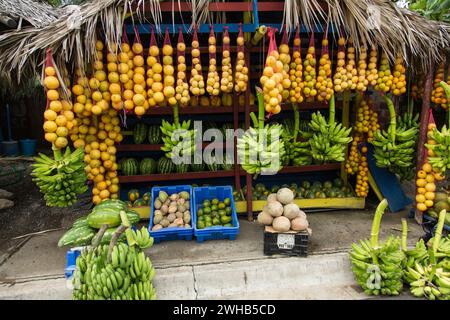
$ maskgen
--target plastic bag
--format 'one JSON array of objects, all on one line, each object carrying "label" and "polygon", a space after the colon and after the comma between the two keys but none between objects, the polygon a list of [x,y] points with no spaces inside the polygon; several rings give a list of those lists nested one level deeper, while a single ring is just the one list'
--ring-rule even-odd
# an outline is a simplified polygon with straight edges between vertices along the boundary
[{"label": "plastic bag", "polygon": [[283,29],[283,34],[281,42],[278,49],[280,54],[279,60],[283,63],[283,68],[282,72],[283,78],[282,82],[283,88],[281,95],[282,95],[282,101],[285,102],[289,100],[289,91],[291,86],[291,82],[289,78],[289,67],[291,59],[289,47],[289,42],[286,27],[286,25]]},{"label": "plastic bag", "polygon": [[200,54],[200,50],[197,31],[197,26],[195,26],[194,31],[192,43],[192,49],[191,53],[192,57],[192,66],[190,80],[189,79],[190,85],[190,91],[198,100],[198,96],[205,94],[205,85],[202,68]]},{"label": "plastic bag", "polygon": [[249,78],[248,77],[248,68],[246,64],[245,52],[244,41],[244,36],[242,28],[242,22],[239,25],[239,32],[237,38],[237,55],[235,71],[235,90],[238,95],[247,90],[248,82]]},{"label": "plastic bag", "polygon": [[303,92],[305,97],[308,102],[312,102],[317,94],[316,85],[316,69],[315,46],[315,42],[314,33],[312,32],[310,36],[309,46],[308,49],[307,54],[304,61],[303,60],[304,66],[304,74],[305,82]]},{"label": "plastic bag", "polygon": [[218,96],[220,92],[220,79],[217,71],[216,48],[217,48],[216,44],[217,44],[215,35],[213,25],[210,25],[210,31],[208,41],[209,63],[206,91],[212,96]]},{"label": "plastic bag", "polygon": [[133,79],[134,85],[133,89],[134,93],[133,97],[134,107],[134,113],[139,117],[145,114],[145,112],[150,106],[147,100],[147,96],[145,76],[145,67],[144,69],[145,61],[143,51],[143,47],[137,26],[134,27],[135,36],[134,41],[132,46],[132,50],[134,54],[133,62],[134,66],[134,70]]},{"label": "plastic bag", "polygon": [[233,82],[232,69],[230,49],[230,39],[227,26],[224,26],[224,29],[222,41],[222,66],[221,83],[220,90],[224,93],[231,93],[233,89]]},{"label": "plastic bag", "polygon": [[147,73],[148,99],[150,107],[157,106],[166,106],[165,99],[163,92],[163,88],[162,76],[163,68],[160,59],[160,50],[157,44],[153,27],[151,27],[151,34],[149,52],[147,59]]},{"label": "plastic bag", "polygon": [[329,53],[329,43],[327,35],[326,31],[322,40],[322,48],[321,57],[319,63],[318,71],[318,75],[316,83],[317,95],[317,100],[321,102],[325,101],[328,102],[331,98],[334,92],[333,87],[333,82],[331,76],[331,67],[332,65]]},{"label": "plastic bag", "polygon": [[163,66],[164,82],[164,86],[163,93],[166,100],[170,106],[174,106],[178,103],[175,97],[175,79],[174,74],[175,72],[173,60],[173,48],[171,44],[169,32],[166,26],[163,47]]},{"label": "plastic bag", "polygon": [[260,81],[263,87],[265,110],[269,115],[279,113],[281,110],[281,106],[282,98],[281,93],[283,89],[282,83],[283,75],[282,77],[283,63],[279,59],[279,55],[275,38],[275,29],[269,27],[268,30],[269,41],[268,54],[266,58],[265,65]]},{"label": "plastic bag", "polygon": [[177,47],[177,77],[176,94],[176,98],[178,102],[181,107],[185,107],[189,105],[190,99],[189,90],[189,86],[187,82],[186,64],[185,55],[186,47],[183,36],[182,28],[179,26],[178,32],[179,32],[178,36]]},{"label": "plastic bag", "polygon": [[293,49],[290,68],[290,79],[291,83],[290,96],[290,101],[293,103],[300,103],[304,101],[302,90],[303,92],[303,78],[302,80],[303,73],[303,69],[301,53],[301,46],[300,29],[298,25],[297,25],[293,43]]}]

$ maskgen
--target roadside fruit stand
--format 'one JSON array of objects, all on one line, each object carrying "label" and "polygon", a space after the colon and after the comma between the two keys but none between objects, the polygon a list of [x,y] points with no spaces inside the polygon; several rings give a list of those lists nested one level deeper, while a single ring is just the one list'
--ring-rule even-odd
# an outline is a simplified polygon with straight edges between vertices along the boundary
[{"label": "roadside fruit stand", "polygon": [[[160,241],[237,239],[240,229],[238,213],[265,226],[264,237],[266,254],[305,256],[312,231],[305,212],[312,209],[363,209],[371,189],[381,202],[376,214],[371,242],[353,247],[352,261],[357,281],[364,286],[368,262],[378,257],[368,253],[378,248],[379,221],[393,195],[386,192],[386,181],[396,181],[387,188],[395,189],[401,180],[416,179],[416,219],[421,222],[423,212],[442,223],[442,210],[449,210],[447,189],[442,189],[446,170],[450,168],[448,128],[442,126],[450,100],[449,60],[450,28],[448,24],[425,19],[390,2],[342,1],[228,1],[222,2],[150,1],[148,6],[136,1],[108,0],[83,3],[67,19],[78,17],[79,23],[66,25],[63,17],[42,30],[8,31],[0,41],[0,72],[26,72],[44,60],[41,76],[47,99],[43,125],[45,138],[52,146],[53,156],[38,155],[32,174],[48,206],[66,207],[76,202],[79,195],[89,190],[94,205],[90,214],[76,221],[59,242],[59,246],[89,246],[76,260],[74,298],[152,299],[156,297],[152,282],[154,268],[143,250]],[[385,245],[388,262],[381,271],[388,273],[401,264],[406,253],[400,252],[400,239],[391,240]],[[398,294],[401,289],[401,275],[395,273],[389,286],[364,288],[368,294]],[[12,44],[24,38],[33,51],[25,52]],[[140,220],[150,220],[142,230],[135,229]],[[430,100],[440,121],[434,124]],[[384,276],[376,268],[371,282]]]}]

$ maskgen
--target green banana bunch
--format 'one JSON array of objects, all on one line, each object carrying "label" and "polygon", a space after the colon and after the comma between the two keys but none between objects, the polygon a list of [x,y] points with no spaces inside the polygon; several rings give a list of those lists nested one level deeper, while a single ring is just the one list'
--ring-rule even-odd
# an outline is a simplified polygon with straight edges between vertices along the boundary
[{"label": "green banana bunch", "polygon": [[[414,117],[412,112],[407,112],[402,115],[397,117],[397,122],[396,141],[403,142],[407,141],[411,139],[411,135],[414,134],[414,139],[417,135],[419,130],[419,116],[418,112]],[[414,152],[409,166],[402,167],[395,165],[391,167],[391,171],[399,175],[401,181],[413,180],[416,174],[415,170],[416,166],[416,158],[417,142],[414,146]]]},{"label": "green banana bunch", "polygon": [[436,172],[444,172],[448,169],[450,169],[450,130],[444,125],[440,131],[436,128],[433,129],[430,134],[430,138],[436,142],[436,144],[425,144],[428,150],[434,151],[435,156],[431,157],[428,157],[428,161]]},{"label": "green banana bunch", "polygon": [[168,121],[162,120],[162,125],[160,129],[163,134],[163,138],[164,146],[160,149],[164,151],[166,156],[171,159],[176,156],[180,156],[181,157],[186,155],[190,157],[194,154],[195,150],[195,135],[196,133],[194,129],[189,129],[191,125],[191,120],[185,121],[180,124],[177,120],[173,123],[169,123]]},{"label": "green banana bunch", "polygon": [[41,153],[34,158],[36,163],[32,164],[33,170],[31,174],[33,176],[33,180],[39,188],[41,193],[43,193],[46,201],[46,205],[52,207],[66,207],[74,204],[77,200],[78,195],[86,192],[88,188],[86,184],[87,177],[84,168],[84,152],[82,148],[78,148],[73,153],[68,146],[63,155],[60,150],[54,150],[54,158],[51,158]]},{"label": "green banana bunch", "polygon": [[258,120],[253,112],[250,115],[253,122],[253,127],[250,127],[237,141],[237,151],[239,160],[242,168],[249,174],[257,176],[262,173],[267,174],[274,174],[281,170],[283,165],[282,161],[285,156],[285,146],[282,138],[283,134],[283,126],[279,124],[268,124],[264,125],[264,97],[261,89],[257,87],[258,111]]},{"label": "green banana bunch", "polygon": [[329,113],[329,120],[327,121],[320,112],[313,113],[309,125],[313,133],[312,137],[308,140],[311,148],[311,154],[314,159],[323,162],[341,162],[345,160],[345,154],[346,146],[352,141],[352,137],[349,136],[352,129],[350,128],[346,128],[340,123],[335,122],[335,109],[334,94],[330,100]]},{"label": "green banana bunch", "polygon": [[390,124],[387,132],[383,130],[376,130],[372,143],[374,147],[374,159],[375,157],[377,167],[389,168],[392,172],[402,174],[403,171],[398,170],[398,168],[411,168],[415,158],[416,142],[418,127],[411,123],[411,127],[407,127],[414,119],[410,120],[410,116],[405,116],[405,120],[402,120],[402,124],[401,127],[397,128],[395,109],[392,100],[385,95],[383,97],[387,103],[390,115]]},{"label": "green banana bunch", "polygon": [[390,235],[387,239],[385,243],[379,244],[378,239],[379,229],[381,218],[388,204],[386,199],[383,199],[377,207],[372,226],[371,239],[360,240],[358,244],[353,242],[350,254],[350,258],[355,279],[367,295],[398,295],[402,289],[403,285],[402,280],[402,265],[404,262],[405,256],[400,247],[400,238]]},{"label": "green banana bunch", "polygon": [[142,250],[151,247],[153,244],[153,239],[146,228],[143,228],[139,230],[133,230],[133,236],[136,242],[136,243]]},{"label": "green banana bunch", "polygon": [[425,297],[431,300],[439,299],[440,300],[450,300],[450,237],[442,238],[442,231],[444,223],[446,210],[442,210],[439,215],[438,223],[434,238],[431,238],[427,249],[422,239],[417,243],[415,249],[406,251],[408,258],[404,272],[404,279],[410,286],[410,290],[413,295],[417,297]]},{"label": "green banana bunch", "polygon": [[291,121],[284,121],[283,128],[283,140],[285,144],[285,150],[286,148],[285,156],[282,162],[285,165],[293,164],[291,165],[297,166],[308,165],[312,163],[311,150],[309,145],[309,141],[298,141],[297,137],[300,133],[299,128],[300,123],[299,118],[299,113],[296,105],[294,103],[293,107],[294,111],[294,120],[293,127],[291,127]]},{"label": "green banana bunch", "polygon": [[145,228],[134,232],[138,246],[129,246],[123,243],[116,243],[113,247],[109,258],[110,245],[102,245],[95,247],[90,247],[82,251],[76,262],[76,267],[73,280],[74,288],[72,297],[76,300],[102,300],[106,299],[117,300],[152,300],[156,299],[156,292],[152,284],[152,280],[155,274],[155,270],[149,258],[147,257],[141,249],[151,245],[153,238],[147,236],[146,229]]}]

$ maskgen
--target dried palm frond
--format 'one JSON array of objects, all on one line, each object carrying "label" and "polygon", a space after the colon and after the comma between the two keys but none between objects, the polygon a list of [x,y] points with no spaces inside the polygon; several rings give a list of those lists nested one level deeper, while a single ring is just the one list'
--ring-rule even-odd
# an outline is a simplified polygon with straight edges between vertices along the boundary
[{"label": "dried palm frond", "polygon": [[55,8],[46,3],[38,2],[31,0],[0,0],[0,12],[7,15],[16,20],[20,18],[29,22],[33,26],[38,28],[43,27],[57,20],[61,13],[61,9]]}]

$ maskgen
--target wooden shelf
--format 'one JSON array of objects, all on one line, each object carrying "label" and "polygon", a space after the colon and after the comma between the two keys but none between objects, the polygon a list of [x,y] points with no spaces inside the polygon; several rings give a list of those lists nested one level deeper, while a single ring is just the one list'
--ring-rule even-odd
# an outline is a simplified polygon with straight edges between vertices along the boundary
[{"label": "wooden shelf", "polygon": [[[234,177],[236,171],[232,170],[228,170],[226,171],[215,171],[191,172],[181,173],[159,174],[144,175],[126,176],[119,176],[119,183],[129,183],[152,182],[169,181],[184,180],[205,179],[209,179],[229,177]],[[240,175],[244,176],[246,171],[240,170]]]}]

